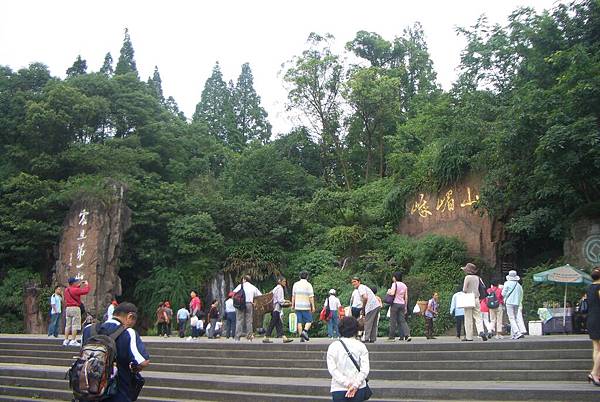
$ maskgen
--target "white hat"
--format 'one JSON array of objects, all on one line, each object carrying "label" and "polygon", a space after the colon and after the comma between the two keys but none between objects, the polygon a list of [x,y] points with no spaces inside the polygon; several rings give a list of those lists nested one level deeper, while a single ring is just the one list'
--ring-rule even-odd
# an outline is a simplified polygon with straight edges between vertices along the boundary
[{"label": "white hat", "polygon": [[513,280],[514,281],[519,281],[520,279],[520,278],[515,270],[510,270],[508,275],[506,276],[506,280],[509,281]]},{"label": "white hat", "polygon": [[330,289],[329,292],[329,294],[334,295],[336,294],[336,290],[334,289]]}]

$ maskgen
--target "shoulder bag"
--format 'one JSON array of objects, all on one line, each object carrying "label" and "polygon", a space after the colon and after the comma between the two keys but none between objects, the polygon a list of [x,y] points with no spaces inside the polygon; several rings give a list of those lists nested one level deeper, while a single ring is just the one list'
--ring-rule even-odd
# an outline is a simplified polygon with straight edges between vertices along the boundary
[{"label": "shoulder bag", "polygon": [[[343,341],[340,338],[339,342],[340,341],[346,351],[348,356],[358,371],[359,373],[360,371],[360,367],[356,361]],[[369,386],[368,381],[369,383],[368,377],[366,380],[365,378],[366,384],[364,397],[364,401],[370,399],[373,394],[372,391]]]},{"label": "shoulder bag", "polygon": [[392,305],[394,302],[396,296],[397,290],[397,282],[394,282],[395,290],[394,294],[393,295],[387,294],[386,295],[384,299],[384,303],[390,305]]}]

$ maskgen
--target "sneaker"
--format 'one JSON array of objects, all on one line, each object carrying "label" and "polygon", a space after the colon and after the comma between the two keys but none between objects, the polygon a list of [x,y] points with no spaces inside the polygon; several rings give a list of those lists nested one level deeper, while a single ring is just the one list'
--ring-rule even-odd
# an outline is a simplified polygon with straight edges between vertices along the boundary
[{"label": "sneaker", "polygon": [[405,336],[404,339],[406,342],[409,342],[413,339],[409,336]]},{"label": "sneaker", "polygon": [[285,338],[284,338],[282,342],[285,343],[289,343],[293,342],[293,339]]},{"label": "sneaker", "polygon": [[488,339],[490,339],[494,336],[493,335],[492,333],[488,333],[487,335]]},{"label": "sneaker", "polygon": [[309,336],[306,330],[305,330],[301,332],[301,336],[305,341],[309,341]]},{"label": "sneaker", "polygon": [[519,333],[516,337],[515,339],[521,339],[525,337],[525,335],[521,333]]},{"label": "sneaker", "polygon": [[62,344],[64,346],[70,345],[69,344],[69,340],[67,339],[65,339]]},{"label": "sneaker", "polygon": [[77,340],[73,340],[71,341],[70,341],[68,345],[71,346],[81,346],[81,345]]},{"label": "sneaker", "polygon": [[467,342],[472,342],[473,340],[474,339],[469,339],[466,338],[462,339],[462,341]]},{"label": "sneaker", "polygon": [[479,338],[480,336],[483,341],[487,341],[488,339],[485,333],[481,332],[480,334],[479,332]]},{"label": "sneaker", "polygon": [[262,340],[262,343],[270,344],[273,343],[270,339],[266,338]]}]

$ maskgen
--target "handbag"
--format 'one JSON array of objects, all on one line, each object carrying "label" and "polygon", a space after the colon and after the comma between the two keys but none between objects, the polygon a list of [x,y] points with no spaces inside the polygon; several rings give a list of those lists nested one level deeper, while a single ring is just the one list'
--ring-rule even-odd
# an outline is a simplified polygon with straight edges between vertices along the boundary
[{"label": "handbag", "polygon": [[393,304],[394,301],[396,296],[397,290],[397,282],[394,282],[395,290],[395,291],[393,295],[387,294],[386,295],[384,299],[384,303],[389,305]]},{"label": "handbag", "polygon": [[[360,367],[356,361],[343,341],[340,338],[339,342],[340,341],[346,351],[348,356],[358,371],[359,373],[360,371]],[[369,381],[367,377],[365,380],[366,384],[364,397],[364,401],[370,399],[373,394],[372,391],[369,386]]]},{"label": "handbag", "polygon": [[459,308],[474,308],[475,306],[475,297],[474,293],[459,293],[457,296],[456,302],[456,306]]}]

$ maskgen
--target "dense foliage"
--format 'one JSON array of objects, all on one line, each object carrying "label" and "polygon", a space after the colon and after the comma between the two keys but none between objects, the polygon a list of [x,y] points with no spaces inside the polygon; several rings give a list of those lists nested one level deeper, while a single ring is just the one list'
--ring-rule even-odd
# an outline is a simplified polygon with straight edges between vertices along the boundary
[{"label": "dense foliage", "polygon": [[[121,263],[125,299],[139,303],[150,314],[159,299],[168,298],[179,304],[192,287],[201,288],[220,269],[237,276],[248,271],[267,287],[273,285],[273,276],[282,273],[294,279],[302,268],[311,271],[319,302],[333,286],[345,303],[351,291],[348,279],[357,272],[382,295],[393,271],[402,271],[411,291],[411,305],[439,290],[444,312],[461,273],[458,267],[469,259],[464,245],[457,240],[434,236],[416,240],[393,234],[408,198],[418,190],[437,190],[474,171],[484,176],[479,207],[506,225],[503,254],[513,256],[523,269],[561,255],[561,243],[573,215],[585,209],[600,196],[600,36],[600,5],[592,0],[560,5],[539,15],[528,9],[515,10],[506,26],[489,26],[483,17],[472,27],[458,29],[467,38],[459,78],[450,92],[440,89],[420,24],[415,24],[390,41],[375,33],[360,31],[345,47],[358,63],[349,66],[344,55],[334,53],[331,35],[310,34],[306,50],[283,65],[282,77],[289,90],[289,111],[303,117],[303,125],[275,136],[254,87],[251,67],[244,63],[237,81],[226,81],[217,62],[202,92],[192,120],[187,122],[173,98],[163,94],[158,67],[145,83],[138,76],[133,45],[127,30],[115,69],[109,52],[96,73],[79,55],[62,80],[52,76],[46,66],[38,62],[17,71],[0,66],[0,296],[0,324],[3,332],[20,319],[18,287],[32,276],[49,285],[61,223],[72,201],[83,196],[103,197],[112,179],[126,184],[133,225],[126,236]],[[446,314],[437,322],[439,332],[452,324]]]}]

